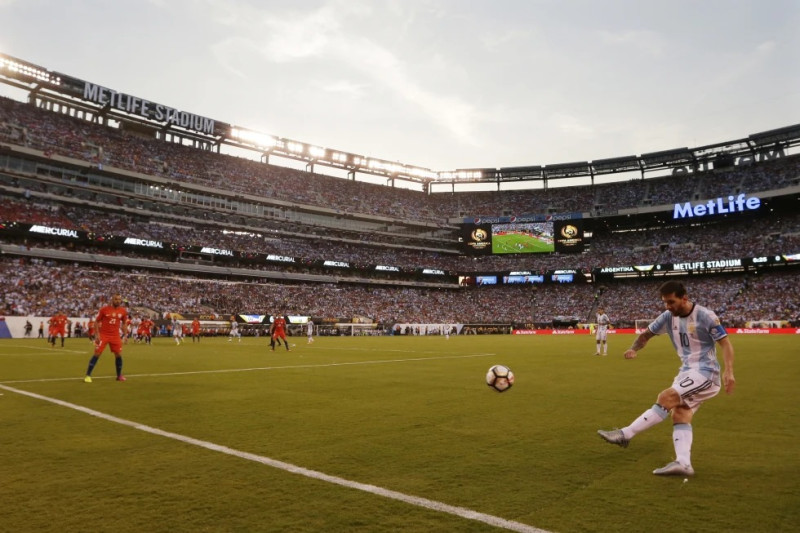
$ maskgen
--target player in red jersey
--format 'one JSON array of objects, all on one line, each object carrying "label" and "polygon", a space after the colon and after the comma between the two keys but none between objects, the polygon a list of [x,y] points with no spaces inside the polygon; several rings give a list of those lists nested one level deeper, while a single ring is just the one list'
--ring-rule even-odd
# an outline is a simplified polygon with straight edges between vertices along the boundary
[{"label": "player in red jersey", "polygon": [[115,362],[117,381],[127,381],[122,374],[123,361],[121,356],[122,348],[122,340],[119,328],[125,324],[128,314],[126,309],[122,305],[122,298],[118,293],[112,296],[111,304],[101,308],[96,318],[97,339],[93,356],[90,360],[84,381],[88,383],[92,382],[91,374],[100,356],[108,344],[115,357]]},{"label": "player in red jersey", "polygon": [[66,330],[68,318],[63,312],[57,310],[56,314],[49,319],[50,331],[50,341],[53,347],[55,345],[57,336],[61,336],[61,347],[64,347],[64,340],[66,336]]},{"label": "player in red jersey", "polygon": [[191,324],[191,332],[193,343],[196,341],[200,343],[200,333],[201,325],[199,320],[196,317]]},{"label": "player in red jersey", "polygon": [[285,314],[282,314],[275,317],[270,328],[271,332],[271,348],[274,352],[276,340],[282,339],[286,349],[286,351],[290,351],[286,335],[286,325]]},{"label": "player in red jersey", "polygon": [[152,329],[154,322],[148,317],[144,317],[141,321],[138,328],[137,334],[140,340],[142,340],[147,344],[151,344],[151,339]]},{"label": "player in red jersey", "polygon": [[94,343],[96,335],[96,326],[95,322],[94,317],[90,317],[88,323],[86,330],[88,338],[90,342]]}]

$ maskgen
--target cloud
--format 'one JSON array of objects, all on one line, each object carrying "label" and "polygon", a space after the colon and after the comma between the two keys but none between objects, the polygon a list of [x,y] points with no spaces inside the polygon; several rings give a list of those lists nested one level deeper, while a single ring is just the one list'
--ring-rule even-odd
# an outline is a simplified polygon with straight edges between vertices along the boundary
[{"label": "cloud", "polygon": [[[364,96],[366,86],[378,87],[395,95],[418,109],[434,123],[460,141],[472,145],[478,144],[476,136],[481,113],[474,106],[455,95],[440,94],[427,88],[423,80],[415,80],[408,65],[388,48],[375,40],[364,36],[364,32],[352,31],[360,25],[387,24],[386,20],[375,16],[370,4],[351,0],[331,0],[312,10],[291,10],[279,12],[248,6],[222,4],[214,0],[211,4],[227,13],[224,22],[236,36],[219,41],[211,47],[223,67],[243,77],[247,69],[238,65],[243,62],[242,55],[255,53],[275,64],[308,63],[310,68],[321,62],[342,72],[355,72],[370,81],[341,79],[326,89],[348,92],[354,96]],[[407,14],[406,20],[413,19],[414,14]]]},{"label": "cloud", "polygon": [[594,128],[574,116],[563,114],[558,114],[553,117],[553,123],[558,126],[556,127],[561,131],[575,137],[589,137],[593,136],[595,132]]},{"label": "cloud", "polygon": [[319,89],[326,92],[343,94],[354,99],[360,99],[367,93],[368,84],[360,84],[351,82],[350,80],[338,80],[318,83]]},{"label": "cloud", "polygon": [[662,54],[665,48],[665,41],[658,33],[647,30],[626,30],[613,32],[604,30],[597,32],[602,43],[613,46],[623,46],[628,49],[641,51],[653,56],[657,56]]},{"label": "cloud", "polygon": [[513,30],[509,30],[502,32],[488,32],[481,35],[480,40],[485,49],[492,52],[508,45],[513,45],[518,42],[523,41],[529,37],[529,31]]},{"label": "cloud", "polygon": [[758,53],[770,53],[777,48],[777,44],[774,40],[770,40],[761,43],[755,47]]}]

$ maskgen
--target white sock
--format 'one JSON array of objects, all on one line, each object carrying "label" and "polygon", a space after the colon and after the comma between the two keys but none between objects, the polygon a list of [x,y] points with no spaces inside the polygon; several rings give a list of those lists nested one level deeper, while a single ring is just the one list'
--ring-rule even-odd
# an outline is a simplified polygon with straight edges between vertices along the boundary
[{"label": "white sock", "polygon": [[676,456],[676,460],[683,465],[691,465],[691,449],[693,438],[693,432],[691,424],[680,423],[673,426],[673,440]]},{"label": "white sock", "polygon": [[653,406],[644,412],[628,426],[622,429],[624,435],[626,439],[630,439],[637,434],[663,421],[668,416],[668,412],[662,407],[655,403]]}]

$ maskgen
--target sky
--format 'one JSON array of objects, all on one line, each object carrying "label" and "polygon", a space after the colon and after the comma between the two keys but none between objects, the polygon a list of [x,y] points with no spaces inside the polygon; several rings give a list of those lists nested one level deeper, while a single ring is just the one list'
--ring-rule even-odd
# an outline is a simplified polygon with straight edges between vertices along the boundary
[{"label": "sky", "polygon": [[140,98],[253,130],[324,147],[440,171],[553,164],[593,160],[711,144],[800,123],[800,1],[794,0],[251,0],[0,0],[0,52]]}]

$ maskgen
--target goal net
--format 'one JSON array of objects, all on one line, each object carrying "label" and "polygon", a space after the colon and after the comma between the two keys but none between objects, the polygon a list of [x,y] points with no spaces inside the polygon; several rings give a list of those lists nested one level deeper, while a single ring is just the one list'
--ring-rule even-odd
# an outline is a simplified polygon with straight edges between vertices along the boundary
[{"label": "goal net", "polygon": [[652,321],[652,319],[636,319],[635,322],[635,329],[637,334],[643,333],[646,328],[647,330],[647,328]]}]

